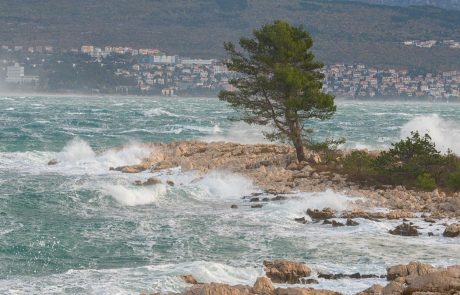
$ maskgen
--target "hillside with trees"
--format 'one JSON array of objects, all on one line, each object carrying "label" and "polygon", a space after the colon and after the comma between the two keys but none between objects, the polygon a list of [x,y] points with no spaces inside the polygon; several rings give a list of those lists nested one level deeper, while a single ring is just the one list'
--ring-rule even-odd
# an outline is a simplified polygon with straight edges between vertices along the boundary
[{"label": "hillside with trees", "polygon": [[277,19],[282,19],[296,25],[303,24],[316,41],[314,50],[317,56],[326,63],[341,62],[358,62],[378,66],[410,67],[441,70],[460,69],[460,50],[442,47],[430,48],[407,47],[401,43],[406,40],[439,40],[452,39],[460,41],[460,11],[424,6],[401,7],[342,1],[297,0],[293,1],[257,0],[239,0],[235,1],[215,0],[177,1],[155,0],[101,0],[96,2],[89,0],[74,1],[70,0],[52,1],[15,0],[0,2],[0,45],[48,45],[61,48],[78,47],[84,44],[92,44],[100,46],[113,45],[160,48],[172,54],[195,57],[225,57],[222,43],[226,40],[236,41],[239,36],[251,34],[252,29]]}]

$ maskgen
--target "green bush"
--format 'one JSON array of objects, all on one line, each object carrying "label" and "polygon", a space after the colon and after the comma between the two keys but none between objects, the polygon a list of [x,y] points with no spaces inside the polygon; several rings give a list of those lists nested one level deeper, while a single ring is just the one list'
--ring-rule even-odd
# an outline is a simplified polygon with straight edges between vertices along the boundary
[{"label": "green bush", "polygon": [[423,173],[417,177],[416,182],[415,184],[417,188],[428,191],[430,191],[434,190],[437,186],[436,181],[431,174],[427,173]]},{"label": "green bush", "polygon": [[448,175],[447,182],[447,186],[451,189],[455,191],[460,191],[460,166],[457,171],[452,173]]},{"label": "green bush", "polygon": [[368,179],[373,173],[373,158],[365,151],[354,151],[348,155],[344,158],[342,163],[344,172],[351,178],[355,180],[363,180]]}]

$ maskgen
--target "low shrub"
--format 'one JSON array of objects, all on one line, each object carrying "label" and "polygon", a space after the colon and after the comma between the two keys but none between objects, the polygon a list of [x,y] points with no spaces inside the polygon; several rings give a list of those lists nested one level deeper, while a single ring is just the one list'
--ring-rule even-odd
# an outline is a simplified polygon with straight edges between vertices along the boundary
[{"label": "low shrub", "polygon": [[374,174],[373,167],[373,158],[365,151],[353,151],[344,158],[342,162],[344,171],[351,179],[361,181],[370,179],[368,178]]},{"label": "low shrub", "polygon": [[460,166],[456,171],[448,175],[447,180],[447,184],[448,188],[454,191],[460,191]]},{"label": "low shrub", "polygon": [[420,175],[419,175],[416,180],[415,185],[418,188],[427,191],[433,191],[437,186],[436,181],[430,173],[424,173]]}]

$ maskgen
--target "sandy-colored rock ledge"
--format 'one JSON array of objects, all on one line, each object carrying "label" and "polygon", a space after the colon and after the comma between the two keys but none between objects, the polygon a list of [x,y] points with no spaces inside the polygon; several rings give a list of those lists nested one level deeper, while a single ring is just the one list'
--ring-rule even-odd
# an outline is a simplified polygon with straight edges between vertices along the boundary
[{"label": "sandy-colored rock ledge", "polygon": [[285,193],[294,191],[315,192],[331,189],[338,192],[342,192],[350,196],[363,197],[362,207],[373,207],[377,206],[413,212],[426,212],[432,214],[432,217],[460,217],[460,194],[458,193],[448,195],[437,190],[430,192],[424,192],[408,190],[401,186],[382,189],[376,189],[372,187],[361,187],[347,180],[345,175],[341,175],[325,170],[319,155],[312,151],[307,151],[308,162],[297,163],[293,147],[287,145],[271,144],[260,144],[250,145],[216,142],[209,143],[196,141],[183,141],[170,143],[153,143],[145,145],[152,149],[152,154],[139,165],[111,168],[126,173],[135,173],[149,169],[155,171],[176,167],[181,167],[183,171],[192,170],[206,172],[213,170],[225,170],[244,175],[248,177],[258,186],[268,192]]}]

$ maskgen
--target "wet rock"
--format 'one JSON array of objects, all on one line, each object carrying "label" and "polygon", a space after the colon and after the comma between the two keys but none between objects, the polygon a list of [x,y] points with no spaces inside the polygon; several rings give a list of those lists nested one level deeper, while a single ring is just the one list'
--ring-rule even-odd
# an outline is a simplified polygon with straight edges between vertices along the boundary
[{"label": "wet rock", "polygon": [[346,222],[346,225],[349,226],[358,226],[359,224],[359,223],[350,218],[348,218]]},{"label": "wet rock", "polygon": [[260,198],[256,197],[254,198],[252,198],[248,201],[251,202],[260,202]]},{"label": "wet rock", "polygon": [[447,226],[443,234],[444,237],[455,237],[460,236],[460,224],[452,224]]},{"label": "wet rock", "polygon": [[322,278],[328,280],[337,280],[346,278],[351,279],[365,279],[376,278],[380,278],[380,276],[372,274],[362,274],[358,273],[350,274],[340,274],[342,273],[336,274],[331,274],[319,273],[318,276],[318,278]]},{"label": "wet rock", "polygon": [[307,266],[303,264],[295,262],[284,260],[276,260],[272,261],[263,261],[265,271],[267,276],[275,283],[283,283],[294,284],[299,282],[301,278],[308,277],[311,273],[311,269]]},{"label": "wet rock", "polygon": [[255,204],[257,205],[252,205],[251,208],[261,208],[264,206],[261,204]]},{"label": "wet rock", "polygon": [[54,165],[58,164],[58,161],[56,159],[53,159],[49,161],[48,164],[48,165],[52,166],[50,165]]},{"label": "wet rock", "polygon": [[333,222],[328,219],[327,219],[323,221],[323,224],[328,225],[333,224],[331,223]]},{"label": "wet rock", "polygon": [[301,279],[301,282],[304,284],[319,284],[319,281],[315,279]]},{"label": "wet rock", "polygon": [[408,276],[418,276],[426,274],[435,271],[435,269],[432,265],[420,263],[418,262],[410,262],[409,264],[405,265],[399,265],[393,266],[387,269],[387,279],[389,280],[393,280],[397,279],[401,277],[404,278]]},{"label": "wet rock", "polygon": [[239,207],[237,205],[233,204],[232,206],[231,204],[231,209],[236,209]]},{"label": "wet rock", "polygon": [[137,185],[144,186],[148,186],[160,184],[162,183],[161,180],[160,180],[156,178],[152,177],[148,179],[144,182],[139,181],[135,181],[136,186]]},{"label": "wet rock", "polygon": [[428,236],[434,236],[434,233],[432,232],[428,232]]},{"label": "wet rock", "polygon": [[275,290],[272,283],[270,279],[266,277],[258,277],[256,281],[253,288],[253,292],[260,295],[273,295]]},{"label": "wet rock", "polygon": [[189,284],[199,284],[197,280],[191,275],[183,275],[179,277],[186,283]]},{"label": "wet rock", "polygon": [[279,195],[275,196],[275,197],[270,200],[272,201],[282,201],[287,199],[286,197]]},{"label": "wet rock", "polygon": [[334,220],[332,222],[332,227],[342,227],[345,225],[342,223],[338,222]]},{"label": "wet rock", "polygon": [[306,224],[307,222],[305,218],[306,217],[303,217],[299,218],[295,218],[294,220],[299,223]]},{"label": "wet rock", "polygon": [[436,220],[435,219],[430,217],[426,217],[424,220],[425,222],[430,223],[436,223]]},{"label": "wet rock", "polygon": [[395,229],[389,231],[389,233],[393,235],[408,236],[418,236],[419,234],[417,230],[413,225],[405,223],[403,223],[395,228]]},{"label": "wet rock", "polygon": [[268,198],[263,198],[262,201],[265,202],[267,202],[271,200]]},{"label": "wet rock", "polygon": [[306,213],[313,219],[316,220],[322,220],[329,219],[334,217],[336,212],[332,209],[330,208],[326,208],[322,210],[314,209],[315,210],[308,209]]},{"label": "wet rock", "polygon": [[115,167],[117,168],[110,167],[109,171],[110,170],[123,172],[121,173],[139,173],[145,171],[146,169],[147,168],[142,165],[134,165],[130,166],[125,166]]},{"label": "wet rock", "polygon": [[167,185],[171,186],[175,186],[175,183],[173,181],[169,180],[167,180],[166,184],[167,182]]}]

